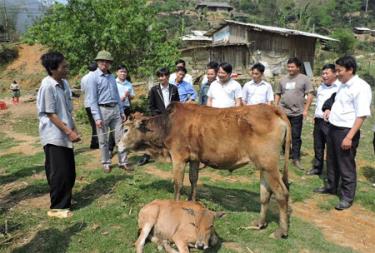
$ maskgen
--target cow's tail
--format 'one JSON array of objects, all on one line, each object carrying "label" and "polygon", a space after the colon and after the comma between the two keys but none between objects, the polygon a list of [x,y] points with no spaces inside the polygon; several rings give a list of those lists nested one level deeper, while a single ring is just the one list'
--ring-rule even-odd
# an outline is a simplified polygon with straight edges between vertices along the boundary
[{"label": "cow's tail", "polygon": [[290,152],[291,142],[291,126],[288,119],[285,117],[284,121],[286,124],[285,136],[284,141],[284,167],[282,175],[282,179],[284,183],[288,190],[289,190],[288,173],[289,156]]}]

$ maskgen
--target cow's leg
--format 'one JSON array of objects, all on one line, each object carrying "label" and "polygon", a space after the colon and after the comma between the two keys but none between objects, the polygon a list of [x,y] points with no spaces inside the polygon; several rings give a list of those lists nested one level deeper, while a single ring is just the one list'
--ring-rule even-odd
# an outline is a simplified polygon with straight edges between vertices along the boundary
[{"label": "cow's leg", "polygon": [[184,173],[185,166],[185,162],[181,161],[175,161],[174,159],[173,164],[173,170],[174,186],[175,200],[179,200],[180,199],[181,189],[183,185]]},{"label": "cow's leg", "polygon": [[275,196],[276,199],[278,203],[280,215],[279,213],[279,228],[273,233],[272,237],[278,239],[287,237],[288,233],[288,191],[284,183],[283,182],[279,172],[277,169],[271,171],[265,172],[265,179],[267,180],[270,187]]},{"label": "cow's leg", "polygon": [[189,200],[196,201],[197,182],[198,181],[199,171],[199,161],[190,161],[189,166],[189,178],[191,185],[191,193],[189,199]]},{"label": "cow's leg", "polygon": [[163,242],[163,246],[166,252],[169,253],[179,253],[179,252],[172,248],[169,243],[168,241],[164,240]]},{"label": "cow's leg", "polygon": [[259,220],[256,221],[252,224],[254,225],[256,229],[262,229],[266,227],[267,226],[266,217],[269,204],[271,195],[272,195],[272,192],[268,184],[266,179],[264,177],[264,173],[261,169],[260,174],[260,197],[261,207],[260,216]]},{"label": "cow's leg", "polygon": [[136,248],[136,252],[138,253],[142,253],[143,251],[144,245],[147,238],[149,234],[153,227],[153,225],[149,223],[146,223],[142,228],[139,236],[135,244]]}]

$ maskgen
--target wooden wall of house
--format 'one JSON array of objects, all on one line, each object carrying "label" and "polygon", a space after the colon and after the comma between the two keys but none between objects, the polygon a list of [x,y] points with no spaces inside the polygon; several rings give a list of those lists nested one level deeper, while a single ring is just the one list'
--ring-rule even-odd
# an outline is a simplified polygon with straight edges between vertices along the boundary
[{"label": "wooden wall of house", "polygon": [[282,53],[289,55],[289,57],[297,57],[304,61],[309,61],[312,65],[314,61],[316,40],[317,39],[303,36],[290,36],[286,37],[275,33],[254,31],[251,30],[247,32],[248,40],[253,43],[253,49],[258,50],[271,52]]},{"label": "wooden wall of house", "polygon": [[234,71],[241,73],[245,73],[251,62],[251,51],[247,46],[243,45],[234,45],[232,46],[227,46],[207,48],[198,48],[185,50],[181,53],[183,58],[187,63],[188,70],[189,68],[194,77],[200,75],[200,73],[205,71],[206,66],[209,61],[216,61],[220,63],[225,61],[232,64]]},{"label": "wooden wall of house", "polygon": [[295,56],[299,58],[303,61],[309,61],[313,67],[315,52],[316,38],[312,38],[303,36],[284,36],[280,34],[263,31],[257,31],[253,30],[248,27],[239,25],[230,25],[230,30],[229,43],[251,43],[251,49],[254,51],[258,50],[268,52],[274,52],[278,54],[288,55],[290,58]]}]

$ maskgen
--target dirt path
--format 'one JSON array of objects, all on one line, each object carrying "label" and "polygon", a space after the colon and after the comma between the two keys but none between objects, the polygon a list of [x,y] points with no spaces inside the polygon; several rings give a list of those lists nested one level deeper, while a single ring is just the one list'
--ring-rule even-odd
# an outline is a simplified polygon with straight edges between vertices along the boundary
[{"label": "dirt path", "polygon": [[316,196],[301,203],[296,203],[292,205],[293,215],[302,219],[307,222],[312,223],[320,229],[326,238],[328,240],[336,244],[352,248],[357,251],[366,253],[375,252],[375,214],[365,209],[359,205],[355,204],[349,209],[344,211],[337,211],[333,209],[329,211],[323,211],[319,208],[317,203],[325,200],[326,196]]},{"label": "dirt path", "polygon": [[[348,210],[340,212],[335,210],[328,211],[324,211],[319,208],[318,203],[325,201],[326,196],[315,196],[314,198],[306,200],[306,201],[293,204],[292,207],[293,212],[292,215],[316,226],[321,230],[327,240],[339,245],[345,246],[364,253],[375,252],[375,215],[371,212],[356,204],[355,204]],[[223,181],[232,183],[239,182],[246,182],[248,181],[237,177],[225,177],[215,173],[202,171],[199,176],[208,177],[215,181]],[[164,179],[168,179],[172,180],[172,175],[170,171],[163,171],[151,165],[145,168],[145,172]],[[185,175],[184,180],[184,186],[190,186],[189,177]],[[198,180],[198,185],[202,185],[202,181]]]}]

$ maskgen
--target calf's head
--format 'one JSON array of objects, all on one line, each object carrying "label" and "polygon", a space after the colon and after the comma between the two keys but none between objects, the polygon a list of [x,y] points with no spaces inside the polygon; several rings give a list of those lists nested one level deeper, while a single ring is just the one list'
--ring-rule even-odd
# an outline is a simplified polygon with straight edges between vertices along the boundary
[{"label": "calf's head", "polygon": [[215,236],[214,223],[215,218],[219,218],[223,216],[225,214],[222,212],[213,212],[209,210],[205,209],[203,209],[199,211],[195,211],[192,209],[188,208],[184,208],[184,210],[188,212],[188,214],[192,216],[192,221],[190,225],[191,225],[195,227],[196,235],[196,239],[195,248],[200,249],[206,249],[208,248],[210,244],[210,240],[211,236]]}]

